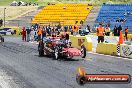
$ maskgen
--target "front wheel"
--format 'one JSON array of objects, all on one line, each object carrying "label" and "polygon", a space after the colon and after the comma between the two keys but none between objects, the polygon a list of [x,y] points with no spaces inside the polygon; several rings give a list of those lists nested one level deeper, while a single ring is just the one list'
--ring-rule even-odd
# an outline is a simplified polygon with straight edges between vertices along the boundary
[{"label": "front wheel", "polygon": [[86,49],[84,45],[82,46],[81,47],[81,57],[84,58],[86,57]]},{"label": "front wheel", "polygon": [[57,47],[55,47],[54,50],[53,55],[53,59],[58,60],[59,58],[59,51]]}]

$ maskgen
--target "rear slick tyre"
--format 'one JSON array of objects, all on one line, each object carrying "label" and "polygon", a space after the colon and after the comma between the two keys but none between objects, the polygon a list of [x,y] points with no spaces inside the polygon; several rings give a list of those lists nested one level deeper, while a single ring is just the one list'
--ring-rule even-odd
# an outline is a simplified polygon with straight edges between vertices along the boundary
[{"label": "rear slick tyre", "polygon": [[59,58],[59,52],[57,48],[58,47],[55,47],[53,55],[53,59],[56,60],[60,59]]},{"label": "rear slick tyre", "polygon": [[39,54],[40,58],[42,56],[44,56],[44,52],[43,48],[44,50],[44,45],[42,41],[40,41],[38,47]]}]

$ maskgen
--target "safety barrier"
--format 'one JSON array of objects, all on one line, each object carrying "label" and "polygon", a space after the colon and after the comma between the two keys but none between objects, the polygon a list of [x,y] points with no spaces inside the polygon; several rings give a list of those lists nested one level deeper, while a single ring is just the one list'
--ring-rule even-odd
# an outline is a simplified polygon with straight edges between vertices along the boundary
[{"label": "safety barrier", "polygon": [[72,47],[74,47],[80,49],[83,44],[85,46],[87,51],[92,51],[92,41],[90,37],[82,36],[77,35],[77,36],[70,35],[70,39],[72,43]]},{"label": "safety barrier", "polygon": [[128,34],[127,37],[128,35],[128,40],[132,41],[132,34]]},{"label": "safety barrier", "polygon": [[110,55],[117,55],[117,44],[113,43],[99,43],[98,45],[97,43],[96,52],[97,53]]},{"label": "safety barrier", "polygon": [[122,44],[120,46],[120,55],[124,57],[127,57],[132,58],[132,45]]}]

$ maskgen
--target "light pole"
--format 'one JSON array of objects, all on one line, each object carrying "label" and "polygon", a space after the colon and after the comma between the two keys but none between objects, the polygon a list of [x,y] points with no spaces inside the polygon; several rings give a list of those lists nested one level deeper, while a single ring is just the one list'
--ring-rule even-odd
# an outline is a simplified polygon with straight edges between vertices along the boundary
[{"label": "light pole", "polygon": [[5,12],[6,8],[4,8],[4,28],[5,26]]}]

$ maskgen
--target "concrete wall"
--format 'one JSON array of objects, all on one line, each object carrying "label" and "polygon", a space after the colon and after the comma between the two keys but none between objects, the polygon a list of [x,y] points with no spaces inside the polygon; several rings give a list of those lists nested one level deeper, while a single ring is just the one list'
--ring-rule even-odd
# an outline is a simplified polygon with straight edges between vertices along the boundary
[{"label": "concrete wall", "polygon": [[99,43],[98,45],[97,43],[96,52],[97,53],[98,53],[110,55],[117,55],[117,44],[111,43]]},{"label": "concrete wall", "polygon": [[132,45],[129,45],[124,44],[120,45],[120,55],[124,57],[127,57],[132,58]]},{"label": "concrete wall", "polygon": [[89,51],[92,51],[92,46],[93,48],[92,43],[92,41],[90,37],[82,36],[78,36],[80,35],[74,36],[70,35],[70,39],[72,43],[72,47],[74,47],[80,49],[83,44],[86,48],[88,52]]}]

